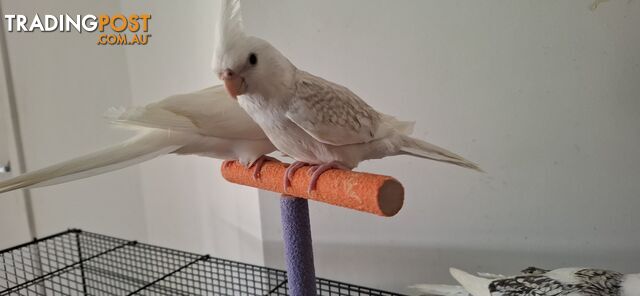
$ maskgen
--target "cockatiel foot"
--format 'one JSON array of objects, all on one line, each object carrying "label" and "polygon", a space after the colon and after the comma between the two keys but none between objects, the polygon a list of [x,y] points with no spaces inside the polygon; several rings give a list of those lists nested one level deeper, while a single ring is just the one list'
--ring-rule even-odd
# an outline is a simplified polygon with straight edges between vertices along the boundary
[{"label": "cockatiel foot", "polygon": [[309,169],[308,171],[307,169],[307,172],[309,176],[313,176],[314,172],[317,170],[320,165],[311,165]]},{"label": "cockatiel foot", "polygon": [[337,169],[350,170],[352,169],[339,162],[334,161],[329,163],[317,165],[313,165],[308,171],[311,176],[311,179],[308,188],[309,193],[316,189],[317,181],[320,176],[325,172],[331,169]]},{"label": "cockatiel foot", "polygon": [[288,166],[286,170],[285,169],[284,180],[284,188],[285,192],[286,190],[290,185],[291,187],[291,181],[293,177],[293,176],[298,169],[304,166],[308,165],[309,164],[305,162],[295,161],[295,162]]},{"label": "cockatiel foot", "polygon": [[279,160],[275,158],[268,156],[265,155],[261,156],[253,162],[248,166],[249,169],[254,168],[253,175],[254,180],[258,180],[260,177],[261,170],[263,166],[266,161],[278,161],[279,163]]}]

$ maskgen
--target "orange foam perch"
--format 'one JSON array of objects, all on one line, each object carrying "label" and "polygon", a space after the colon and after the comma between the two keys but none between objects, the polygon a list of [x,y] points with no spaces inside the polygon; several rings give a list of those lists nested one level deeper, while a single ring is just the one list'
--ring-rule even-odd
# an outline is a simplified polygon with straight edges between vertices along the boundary
[{"label": "orange foam perch", "polygon": [[400,182],[393,178],[388,176],[334,169],[328,171],[321,175],[317,182],[316,190],[308,194],[308,185],[311,178],[308,172],[309,167],[303,167],[296,171],[290,185],[284,193],[283,179],[287,164],[273,161],[266,162],[263,167],[257,180],[253,176],[253,169],[248,169],[236,161],[226,161],[221,168],[223,177],[230,182],[317,201],[383,216],[389,217],[394,215],[402,208],[404,197],[404,190]]}]

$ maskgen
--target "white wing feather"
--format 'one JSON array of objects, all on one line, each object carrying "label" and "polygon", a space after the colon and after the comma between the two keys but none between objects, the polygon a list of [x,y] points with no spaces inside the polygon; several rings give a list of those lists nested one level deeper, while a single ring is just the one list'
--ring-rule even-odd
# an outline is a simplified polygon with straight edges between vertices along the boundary
[{"label": "white wing feather", "polygon": [[138,129],[140,134],[124,142],[111,147],[0,182],[0,193],[23,188],[53,185],[96,175],[133,165],[168,153],[193,154],[226,159],[238,159],[247,164],[262,155],[276,150],[263,132],[234,100],[230,98],[220,86],[215,86],[193,93],[173,96],[159,102],[142,107],[127,109],[111,109],[107,114],[113,122]]},{"label": "white wing feather", "polygon": [[37,187],[53,185],[63,183],[104,173],[122,168],[148,160],[164,154],[170,153],[182,146],[169,142],[164,132],[160,131],[154,132],[152,131],[143,133],[120,144],[80,157],[27,173],[0,183],[0,193],[23,188]]},{"label": "white wing feather", "polygon": [[146,106],[126,110],[119,113],[111,111],[109,115],[114,123],[163,129],[185,132],[196,133],[201,135],[229,139],[257,140],[267,138],[262,130],[239,105],[236,101],[229,96],[222,86],[214,86],[197,92],[171,96],[159,102],[150,104]]},{"label": "white wing feather", "polygon": [[490,296],[489,285],[493,279],[489,279],[475,276],[461,270],[453,268],[450,268],[450,272],[453,277],[461,284],[464,289],[474,296]]}]

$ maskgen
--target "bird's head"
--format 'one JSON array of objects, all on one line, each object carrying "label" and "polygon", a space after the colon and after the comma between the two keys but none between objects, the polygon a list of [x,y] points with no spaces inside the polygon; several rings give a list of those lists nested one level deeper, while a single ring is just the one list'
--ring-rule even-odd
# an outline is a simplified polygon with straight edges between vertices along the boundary
[{"label": "bird's head", "polygon": [[235,98],[242,95],[252,93],[264,93],[275,87],[282,85],[284,81],[290,78],[293,66],[281,53],[265,40],[245,34],[243,27],[239,0],[222,0],[222,7],[217,30],[216,41],[212,64],[214,71],[223,82],[228,93]]}]

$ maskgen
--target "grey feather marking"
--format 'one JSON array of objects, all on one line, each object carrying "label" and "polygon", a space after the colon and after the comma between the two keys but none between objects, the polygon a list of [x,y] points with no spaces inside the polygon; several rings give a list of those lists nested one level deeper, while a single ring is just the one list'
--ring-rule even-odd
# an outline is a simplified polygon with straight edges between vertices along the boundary
[{"label": "grey feather marking", "polygon": [[344,145],[360,143],[365,143],[389,135],[390,129],[383,124],[382,115],[375,110],[347,88],[299,70],[294,99],[286,114],[287,117],[320,142],[333,145]]}]

